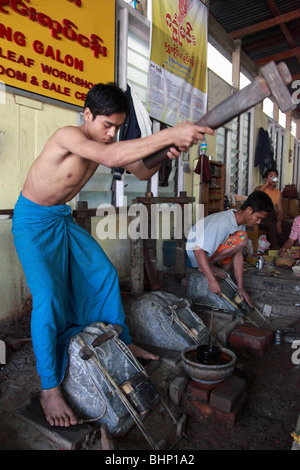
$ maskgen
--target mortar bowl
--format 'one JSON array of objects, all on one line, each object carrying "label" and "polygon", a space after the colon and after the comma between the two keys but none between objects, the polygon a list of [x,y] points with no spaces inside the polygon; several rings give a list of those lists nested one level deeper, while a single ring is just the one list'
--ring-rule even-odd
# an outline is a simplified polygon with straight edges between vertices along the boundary
[{"label": "mortar bowl", "polygon": [[197,346],[192,346],[184,349],[181,353],[181,358],[183,367],[188,376],[193,380],[202,384],[207,385],[216,384],[225,380],[231,376],[235,368],[236,362],[236,356],[231,350],[221,347],[217,363],[215,364],[210,364],[200,363],[197,358]]}]

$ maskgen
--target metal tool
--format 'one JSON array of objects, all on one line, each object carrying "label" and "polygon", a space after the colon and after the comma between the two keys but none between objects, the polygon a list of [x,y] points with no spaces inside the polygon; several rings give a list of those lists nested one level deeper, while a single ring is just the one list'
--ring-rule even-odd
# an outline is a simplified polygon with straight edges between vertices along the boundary
[{"label": "metal tool", "polygon": [[[129,382],[125,382],[123,385],[119,386],[110,373],[105,369],[96,353],[95,349],[93,350],[84,342],[82,338],[78,338],[82,346],[80,353],[80,357],[87,362],[91,358],[97,366],[100,373],[115,391],[119,398],[142,433],[147,441],[154,450],[159,450],[165,447],[165,442],[162,440],[155,442],[153,438],[145,426],[141,418],[141,414],[133,405],[129,397],[131,391]],[[185,415],[178,421],[161,396],[156,387],[144,369],[140,365],[140,373],[144,375],[149,380],[149,384],[157,394],[162,404],[177,427],[177,435],[181,434],[185,421]],[[112,335],[105,334],[107,333],[114,333],[114,330],[104,333],[93,342],[91,346],[99,346],[99,340],[104,337],[100,344],[107,340],[112,338],[119,343],[119,346],[125,350],[127,355],[130,355],[133,361],[136,361],[132,354],[118,339],[116,334]],[[114,325],[114,328],[119,325]]]},{"label": "metal tool", "polygon": [[245,299],[241,298],[239,294],[238,293],[238,287],[231,278],[229,274],[225,272],[225,276],[224,280],[230,287],[233,290],[234,294],[233,300],[237,305],[239,310],[242,314],[246,315],[250,312],[251,308]]},{"label": "metal tool", "polygon": [[[262,101],[269,96],[273,96],[281,111],[285,112],[296,107],[286,85],[292,82],[292,77],[286,64],[282,62],[277,65],[273,62],[269,63],[260,69],[260,74],[251,84],[235,93],[225,100],[217,105],[195,123],[200,126],[206,126],[212,129],[217,129]],[[150,169],[157,165],[167,158],[167,153],[171,147],[167,147],[143,159],[143,162],[148,169]]]},{"label": "metal tool", "polygon": [[[141,419],[140,418],[139,414],[128,399],[125,392],[120,388],[113,378],[108,372],[102,365],[95,353],[93,352],[91,357],[96,364],[97,364],[98,368],[101,373],[110,384],[113,388],[122,402],[133,419],[139,428],[150,445],[153,449],[157,449],[161,448],[162,444],[159,440],[156,444],[148,431],[145,427]],[[83,347],[87,346],[80,337],[80,342],[82,343]]]},{"label": "metal tool", "polygon": [[253,304],[253,306],[255,310],[259,315],[267,324],[269,326],[270,326],[270,322],[269,319],[267,319],[261,311]]},{"label": "metal tool", "polygon": [[252,320],[247,316],[243,314],[243,313],[239,311],[238,306],[235,302],[229,299],[225,294],[221,292],[221,296],[237,310],[239,315],[241,315],[246,318],[248,322],[252,323],[254,326],[258,327],[258,324]]},{"label": "metal tool", "polygon": [[91,346],[87,345],[83,346],[79,352],[80,359],[87,360],[93,355],[93,349],[102,344],[109,339],[111,339],[117,337],[122,331],[122,327],[118,325],[114,325],[112,329],[104,333],[96,338],[93,342]]},{"label": "metal tool", "polygon": [[[233,281],[228,273],[226,273],[225,281],[235,290],[237,291],[238,289],[237,285]],[[265,317],[262,312],[259,311],[257,307],[253,304],[253,307],[254,309],[259,315],[268,325],[269,327],[270,323],[269,320],[266,318]],[[242,300],[238,294],[237,294],[234,299],[234,301],[237,305],[238,304],[243,301]]]}]

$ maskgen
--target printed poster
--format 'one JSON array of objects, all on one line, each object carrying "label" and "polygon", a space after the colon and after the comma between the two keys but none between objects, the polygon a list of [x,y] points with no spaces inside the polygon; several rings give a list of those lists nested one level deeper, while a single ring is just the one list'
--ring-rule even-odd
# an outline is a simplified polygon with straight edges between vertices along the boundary
[{"label": "printed poster", "polygon": [[206,113],[207,99],[207,7],[199,0],[152,0],[152,33],[147,95],[147,109],[150,116],[168,125],[173,126],[184,120],[197,121]]}]

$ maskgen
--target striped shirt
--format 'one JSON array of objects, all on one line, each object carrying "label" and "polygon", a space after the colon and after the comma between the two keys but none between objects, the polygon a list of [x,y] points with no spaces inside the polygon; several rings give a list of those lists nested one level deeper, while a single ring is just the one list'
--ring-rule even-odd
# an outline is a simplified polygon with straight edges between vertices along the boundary
[{"label": "striped shirt", "polygon": [[297,240],[297,238],[300,245],[300,216],[297,216],[294,220],[291,231],[289,237],[290,238],[294,240]]}]

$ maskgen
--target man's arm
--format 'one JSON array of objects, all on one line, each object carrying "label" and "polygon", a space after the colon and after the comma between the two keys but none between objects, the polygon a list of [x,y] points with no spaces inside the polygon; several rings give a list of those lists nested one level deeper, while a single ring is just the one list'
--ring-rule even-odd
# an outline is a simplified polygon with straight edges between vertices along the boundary
[{"label": "man's arm", "polygon": [[284,257],[286,257],[286,253],[288,249],[289,250],[294,246],[295,240],[294,240],[290,238],[283,244],[284,245],[280,248],[279,252],[279,256]]},{"label": "man's arm", "polygon": [[[112,143],[107,145],[88,139],[80,129],[75,127],[68,127],[60,129],[54,134],[53,138],[55,142],[62,150],[106,166],[110,168],[119,167],[126,167],[131,164],[166,147],[177,146],[181,152],[198,143],[199,140],[203,140],[205,133],[213,135],[213,131],[209,128],[200,126],[187,122],[183,122],[176,126],[162,130],[159,132],[147,137],[131,140]],[[175,153],[169,152],[167,156],[172,157]]]},{"label": "man's arm", "polygon": [[253,190],[258,191],[263,191],[269,186],[269,182],[267,181],[262,185],[258,186]]},{"label": "man's arm", "polygon": [[[127,170],[132,173],[140,180],[147,180],[151,177],[159,170],[161,163],[160,163],[151,169],[148,169],[144,164],[142,160],[139,161],[128,165],[123,169]],[[182,154],[174,148],[171,148],[169,154],[171,159],[177,158]]]},{"label": "man's arm", "polygon": [[243,286],[243,280],[244,260],[243,255],[241,250],[239,250],[233,257],[233,268],[235,277],[237,282],[238,292],[238,293],[241,298],[246,300],[250,307],[252,307],[253,306],[250,298],[248,294],[245,290]]},{"label": "man's arm", "polygon": [[152,168],[151,170],[147,168],[144,164],[142,160],[139,161],[125,166],[123,168],[133,174],[140,180],[147,180],[153,176],[159,169],[160,168],[160,164]]}]

